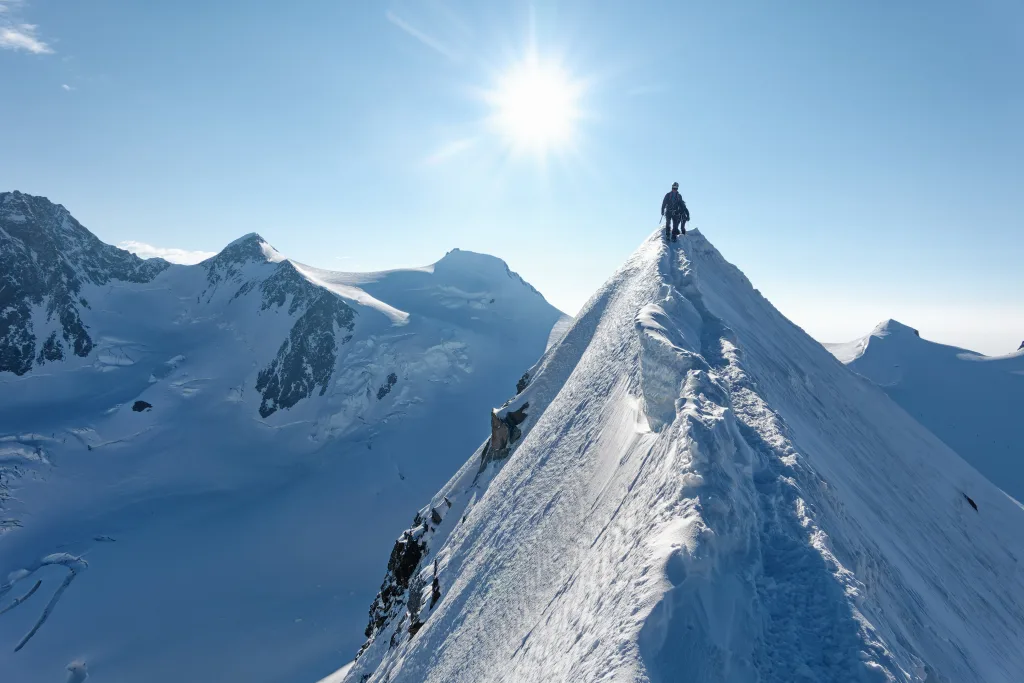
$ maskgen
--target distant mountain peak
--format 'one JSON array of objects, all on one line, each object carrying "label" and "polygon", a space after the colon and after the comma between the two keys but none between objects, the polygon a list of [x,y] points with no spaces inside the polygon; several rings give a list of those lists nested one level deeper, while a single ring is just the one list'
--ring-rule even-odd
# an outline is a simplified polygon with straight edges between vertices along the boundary
[{"label": "distant mountain peak", "polygon": [[491,255],[457,248],[453,248],[444,255],[434,266],[476,268],[474,269],[493,268],[507,270],[508,268],[507,263],[502,259]]},{"label": "distant mountain peak", "polygon": [[251,232],[231,242],[216,255],[199,264],[206,269],[208,285],[207,295],[211,295],[220,283],[228,281],[241,282],[243,270],[254,264],[278,263],[287,260],[257,233]]},{"label": "distant mountain peak", "polygon": [[232,241],[216,255],[207,261],[207,263],[214,262],[239,264],[253,262],[276,262],[284,260],[283,256],[267,242],[262,236],[255,232],[251,232]]},{"label": "distant mountain peak", "polygon": [[444,273],[463,273],[467,275],[486,276],[503,275],[517,281],[538,296],[542,296],[540,292],[516,272],[512,270],[504,260],[496,256],[457,248],[454,248],[433,265],[435,272]]},{"label": "distant mountain peak", "polygon": [[[84,285],[104,285],[112,281],[149,282],[170,265],[162,259],[143,260],[133,254],[104,243],[72,217],[66,208],[45,198],[15,191],[0,193],[0,272],[5,277],[0,292],[0,370],[22,375],[38,364],[65,359],[66,351],[80,357],[86,357],[94,346],[93,340],[81,318],[81,310],[90,306],[82,294]],[[37,335],[47,338],[39,345]]]},{"label": "distant mountain peak", "polygon": [[872,336],[877,336],[881,337],[888,336],[912,335],[920,338],[920,332],[916,329],[908,326],[894,319],[887,319],[876,326],[872,332]]}]

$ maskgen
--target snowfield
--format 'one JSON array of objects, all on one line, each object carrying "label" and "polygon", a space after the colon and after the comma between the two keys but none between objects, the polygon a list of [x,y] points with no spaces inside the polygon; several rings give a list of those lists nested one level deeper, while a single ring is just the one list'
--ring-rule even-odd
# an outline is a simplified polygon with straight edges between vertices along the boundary
[{"label": "snowfield", "polygon": [[1024,499],[1024,349],[1002,356],[992,357],[922,339],[916,330],[893,320],[880,323],[868,337],[842,344],[825,344],[831,352],[855,371],[879,385],[889,396],[998,486],[1019,501]]},{"label": "snowfield", "polygon": [[368,639],[344,682],[566,681],[813,682],[838,681],[1016,682],[1024,680],[1024,511],[873,385],[849,370],[772,307],[696,230],[671,246],[655,233],[597,293],[562,339],[548,350],[518,394],[491,417],[492,435],[422,509],[396,541],[366,631]]},{"label": "snowfield", "polygon": [[394,530],[407,523],[407,505],[434,492],[488,432],[486,412],[515,393],[516,382],[541,355],[564,317],[496,257],[455,250],[429,267],[359,275],[319,271],[287,260],[257,235],[246,235],[203,263],[189,267],[142,260],[99,241],[57,204],[19,193],[0,193],[0,462],[0,679],[3,683],[240,681],[266,683],[318,680],[353,658]]}]

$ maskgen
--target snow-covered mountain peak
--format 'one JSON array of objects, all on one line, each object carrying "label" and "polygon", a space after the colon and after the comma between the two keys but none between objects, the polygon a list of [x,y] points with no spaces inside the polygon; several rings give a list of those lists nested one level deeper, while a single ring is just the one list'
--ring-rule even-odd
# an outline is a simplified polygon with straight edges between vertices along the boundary
[{"label": "snow-covered mountain peak", "polygon": [[94,340],[81,318],[90,305],[84,289],[114,282],[146,283],[170,266],[161,259],[142,260],[135,255],[102,242],[71,216],[65,208],[46,199],[15,191],[0,193],[0,372],[26,373],[34,366],[65,359],[70,356],[87,357],[94,347]]},{"label": "snow-covered mountain peak", "polygon": [[395,543],[366,631],[368,641],[345,679],[350,682],[625,681],[1017,681],[1024,666],[1024,581],[1016,558],[1024,556],[1024,511],[882,393],[834,360],[825,349],[785,318],[698,232],[669,245],[656,233],[596,292],[567,333],[519,383],[517,396],[490,415],[491,436],[414,518]]},{"label": "snow-covered mountain peak", "polygon": [[1024,500],[1024,460],[1020,444],[1024,442],[1024,423],[1018,418],[1019,408],[1024,402],[1024,354],[1021,350],[993,358],[970,350],[921,339],[913,329],[888,320],[867,336],[847,343],[825,345],[838,359],[883,389],[909,413],[946,442],[960,455],[1017,500]]},{"label": "snow-covered mountain peak", "polygon": [[0,679],[29,683],[68,679],[66,668],[119,681],[245,680],[251,683],[315,680],[338,665],[338,652],[354,652],[380,577],[375,558],[388,552],[394,530],[407,523],[403,501],[425,499],[488,431],[488,422],[475,419],[516,391],[516,383],[544,351],[561,313],[506,272],[503,262],[476,255],[469,260],[489,263],[482,276],[472,268],[416,268],[358,275],[318,270],[284,259],[258,235],[245,235],[200,265],[144,261],[99,241],[65,212],[45,200],[11,194],[0,197],[0,587]]},{"label": "snow-covered mountain peak", "polygon": [[920,334],[918,330],[893,319],[888,319],[878,324],[872,332],[872,336],[881,337],[907,338],[912,337],[920,338]]},{"label": "snow-covered mountain peak", "polygon": [[507,263],[499,257],[472,251],[455,248],[448,252],[433,265],[435,269],[439,267],[453,270],[476,271],[480,272],[497,271],[502,272],[508,270]]},{"label": "snow-covered mountain peak", "polygon": [[503,259],[491,255],[455,248],[447,253],[438,261],[428,268],[438,276],[454,283],[460,283],[473,287],[487,287],[502,286],[506,280],[511,280],[537,295],[541,296],[537,290],[509,267]]},{"label": "snow-covered mountain peak", "polygon": [[[31,195],[16,190],[8,192],[0,192],[0,218],[13,222],[21,223],[40,218],[37,214],[41,213],[62,216],[69,212],[61,205],[52,203],[45,197]],[[51,228],[60,221],[45,221],[39,220],[39,227],[46,227]]]},{"label": "snow-covered mountain peak", "polygon": [[230,264],[236,266],[253,262],[280,262],[286,258],[282,255],[257,233],[252,232],[234,240],[224,247],[219,253],[203,262],[209,266],[215,264],[219,267]]}]

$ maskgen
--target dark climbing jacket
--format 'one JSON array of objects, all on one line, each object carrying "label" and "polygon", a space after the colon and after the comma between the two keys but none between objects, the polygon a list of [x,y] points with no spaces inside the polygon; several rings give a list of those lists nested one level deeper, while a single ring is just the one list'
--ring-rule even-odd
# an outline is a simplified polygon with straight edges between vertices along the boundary
[{"label": "dark climbing jacket", "polygon": [[666,194],[663,200],[661,212],[666,217],[670,216],[679,217],[685,221],[689,221],[690,217],[688,209],[684,201],[678,191],[673,190]]}]

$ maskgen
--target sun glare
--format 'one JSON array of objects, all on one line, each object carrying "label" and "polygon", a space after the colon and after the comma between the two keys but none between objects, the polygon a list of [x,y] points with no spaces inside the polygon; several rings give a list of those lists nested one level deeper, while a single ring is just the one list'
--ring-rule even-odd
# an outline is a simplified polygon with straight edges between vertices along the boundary
[{"label": "sun glare", "polygon": [[579,100],[582,93],[581,85],[571,79],[568,73],[555,63],[545,63],[532,56],[500,76],[495,90],[489,93],[488,100],[493,108],[492,122],[511,147],[518,152],[527,152],[543,157],[549,152],[564,148],[572,143],[579,117]]}]

